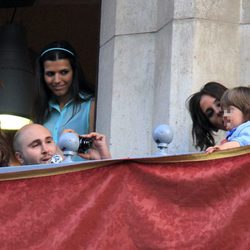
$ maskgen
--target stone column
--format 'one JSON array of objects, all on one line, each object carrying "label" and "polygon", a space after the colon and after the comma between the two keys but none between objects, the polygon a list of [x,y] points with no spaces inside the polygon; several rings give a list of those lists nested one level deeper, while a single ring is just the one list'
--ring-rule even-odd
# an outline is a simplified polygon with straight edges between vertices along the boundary
[{"label": "stone column", "polygon": [[248,0],[242,0],[241,12],[240,23],[240,58],[239,62],[240,72],[240,77],[239,81],[240,85],[249,86],[250,88],[250,36],[250,1]]},{"label": "stone column", "polygon": [[106,133],[109,139],[113,157],[122,157],[151,154],[152,132],[152,125],[154,93],[154,75],[155,53],[155,34],[157,19],[157,1],[153,0],[121,0],[117,1],[113,0],[104,0],[102,3],[102,12],[99,71],[98,95],[97,110],[97,130]]}]

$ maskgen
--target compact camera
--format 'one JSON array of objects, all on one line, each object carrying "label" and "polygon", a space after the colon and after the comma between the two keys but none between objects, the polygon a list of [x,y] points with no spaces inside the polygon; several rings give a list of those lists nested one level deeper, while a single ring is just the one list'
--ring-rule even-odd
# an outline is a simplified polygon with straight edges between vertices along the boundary
[{"label": "compact camera", "polygon": [[93,143],[93,139],[91,138],[81,138],[80,136],[79,141],[79,145],[78,152],[80,153],[84,153],[89,149],[91,148]]}]

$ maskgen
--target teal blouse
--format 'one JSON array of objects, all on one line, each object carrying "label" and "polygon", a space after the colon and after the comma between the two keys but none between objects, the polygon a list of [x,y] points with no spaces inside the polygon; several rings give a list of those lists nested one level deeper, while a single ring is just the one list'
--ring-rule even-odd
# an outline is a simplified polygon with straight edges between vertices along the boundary
[{"label": "teal blouse", "polygon": [[49,104],[50,108],[50,114],[47,120],[43,125],[51,131],[54,140],[57,145],[58,141],[58,140],[61,134],[64,129],[72,129],[78,133],[79,134],[85,134],[89,133],[89,117],[91,105],[92,98],[91,98],[86,101],[83,99],[85,99],[83,95],[81,94],[80,96],[83,100],[76,108],[75,114],[73,115],[74,110],[73,109],[73,103],[71,99],[64,107],[61,111],[59,105],[55,100],[50,100]]}]

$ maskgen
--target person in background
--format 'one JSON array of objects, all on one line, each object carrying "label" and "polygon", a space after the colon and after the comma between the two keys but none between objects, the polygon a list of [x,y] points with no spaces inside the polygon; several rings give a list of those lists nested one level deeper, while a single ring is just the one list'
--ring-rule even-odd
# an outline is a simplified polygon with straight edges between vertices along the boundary
[{"label": "person in background", "polygon": [[195,147],[203,150],[211,146],[215,145],[214,133],[220,130],[226,130],[223,121],[223,112],[220,105],[220,100],[227,88],[221,84],[217,82],[208,82],[200,90],[189,97],[187,101],[188,107],[189,112],[192,120],[192,136],[194,143]]},{"label": "person in background", "polygon": [[0,130],[0,167],[9,166],[12,154],[10,153],[12,152],[6,137],[2,130]]},{"label": "person in background", "polygon": [[68,42],[64,41],[55,41],[46,46],[41,52],[37,60],[36,73],[36,80],[34,92],[34,102],[32,116],[33,122],[44,125],[52,134],[54,140],[57,144],[60,134],[67,128],[72,129],[79,134],[87,134],[92,131],[94,131],[94,122],[95,102],[91,85],[86,80],[76,52]]},{"label": "person in background", "polygon": [[[47,164],[51,163],[52,157],[56,154],[61,154],[60,150],[56,145],[53,139],[51,132],[47,128],[42,125],[38,124],[29,124],[26,125],[16,132],[13,142],[13,146],[16,158],[21,165],[43,164]],[[105,136],[94,132],[83,136],[93,139],[93,143],[92,148],[85,153],[78,154],[82,157],[86,159],[92,160],[107,159],[111,158],[111,156],[107,146]]]},{"label": "person in background", "polygon": [[208,148],[206,150],[207,153],[211,153],[215,151],[222,150],[244,146],[250,145],[250,88],[246,87],[237,87],[226,91],[223,95],[221,99],[221,105],[224,111],[224,123],[227,131],[228,130],[226,138],[220,145],[216,145]]}]

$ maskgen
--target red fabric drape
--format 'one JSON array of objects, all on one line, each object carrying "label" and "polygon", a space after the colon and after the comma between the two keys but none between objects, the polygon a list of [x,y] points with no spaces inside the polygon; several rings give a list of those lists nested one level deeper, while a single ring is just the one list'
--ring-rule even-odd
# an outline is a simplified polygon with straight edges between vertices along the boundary
[{"label": "red fabric drape", "polygon": [[107,161],[95,166],[94,161],[88,170],[89,163],[75,165],[46,170],[42,173],[34,171],[30,171],[19,174],[0,174],[0,191],[0,249],[120,249],[213,249],[250,249],[250,149],[242,153],[237,152],[231,156],[206,158],[193,155],[187,159],[177,156],[173,161],[171,157],[140,159],[134,159]]}]

